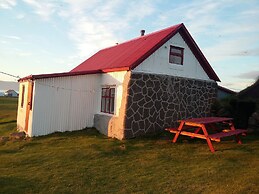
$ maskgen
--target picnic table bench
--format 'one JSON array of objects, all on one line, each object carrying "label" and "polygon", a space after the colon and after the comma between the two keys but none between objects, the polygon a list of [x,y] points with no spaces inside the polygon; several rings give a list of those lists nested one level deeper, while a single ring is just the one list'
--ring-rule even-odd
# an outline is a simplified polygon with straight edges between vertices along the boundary
[{"label": "picnic table bench", "polygon": [[[166,130],[172,133],[176,133],[172,141],[173,141],[174,144],[177,140],[180,134],[194,138],[206,139],[206,140],[211,152],[215,152],[215,150],[211,142],[212,141],[220,142],[222,137],[234,136],[236,137],[236,141],[240,144],[242,143],[239,137],[240,134],[244,134],[248,131],[244,129],[235,129],[233,122],[233,118],[219,117],[206,117],[202,118],[196,118],[179,120],[180,124],[178,128],[166,128]],[[221,129],[216,125],[220,123],[227,127],[227,129]],[[217,132],[211,134],[211,131]],[[201,131],[204,133],[199,133]]]}]

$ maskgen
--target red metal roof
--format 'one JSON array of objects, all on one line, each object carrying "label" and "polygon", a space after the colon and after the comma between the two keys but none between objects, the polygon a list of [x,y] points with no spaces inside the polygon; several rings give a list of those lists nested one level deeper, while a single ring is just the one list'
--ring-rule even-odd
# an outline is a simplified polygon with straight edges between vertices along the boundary
[{"label": "red metal roof", "polygon": [[100,70],[106,72],[121,70],[129,70],[133,69],[137,66],[142,62],[154,52],[171,38],[178,32],[180,33],[206,72],[210,78],[216,81],[220,81],[218,77],[204,56],[191,36],[183,24],[179,24],[144,36],[141,36],[134,39],[105,49],[101,50],[73,69],[72,68],[71,72],[76,72],[94,70]]},{"label": "red metal roof", "polygon": [[[177,33],[179,32],[198,60],[202,67],[211,80],[220,81],[218,77],[193,39],[183,24],[181,23],[165,29],[145,35],[117,45],[103,49],[98,52],[73,69],[69,72],[65,73],[51,74],[47,74],[31,76],[32,79],[38,79],[50,77],[55,77],[79,75],[88,74],[88,72],[97,72],[95,73],[109,72],[127,70],[132,70],[147,58]],[[28,77],[20,79],[22,80],[27,79],[31,79]]]},{"label": "red metal roof", "polygon": [[176,33],[181,24],[179,24],[169,28],[156,32],[143,36],[139,37],[123,43],[107,48],[101,50],[85,61],[73,69],[71,72],[87,70],[94,70],[98,69],[102,70],[118,68],[125,70],[133,69],[135,67],[145,59],[164,43],[166,38],[169,39],[169,35],[171,35],[170,37]]}]

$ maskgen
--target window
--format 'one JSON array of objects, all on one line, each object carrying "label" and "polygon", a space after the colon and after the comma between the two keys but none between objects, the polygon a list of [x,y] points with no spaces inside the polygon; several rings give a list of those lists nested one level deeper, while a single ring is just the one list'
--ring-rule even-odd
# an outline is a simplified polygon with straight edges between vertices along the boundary
[{"label": "window", "polygon": [[180,64],[178,65],[183,65],[183,58],[184,48],[182,48],[174,46],[170,46],[169,61],[169,63]]},{"label": "window", "polygon": [[22,85],[22,95],[21,104],[21,108],[23,108],[24,102],[25,88],[25,87],[26,86]]},{"label": "window", "polygon": [[115,92],[115,88],[111,88],[107,87],[108,88],[102,88],[101,105],[101,112],[112,114],[114,114],[114,106]]}]

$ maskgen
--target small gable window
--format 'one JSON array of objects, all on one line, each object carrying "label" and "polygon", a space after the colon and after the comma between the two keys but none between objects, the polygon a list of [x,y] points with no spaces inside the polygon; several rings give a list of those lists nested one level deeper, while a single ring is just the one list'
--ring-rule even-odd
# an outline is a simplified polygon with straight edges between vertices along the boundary
[{"label": "small gable window", "polygon": [[112,114],[114,114],[115,94],[115,88],[107,87],[106,88],[102,88],[101,101],[101,112]]},{"label": "small gable window", "polygon": [[170,48],[169,59],[169,63],[177,64],[182,65],[183,65],[183,58],[184,52],[184,48],[173,46],[171,44]]}]

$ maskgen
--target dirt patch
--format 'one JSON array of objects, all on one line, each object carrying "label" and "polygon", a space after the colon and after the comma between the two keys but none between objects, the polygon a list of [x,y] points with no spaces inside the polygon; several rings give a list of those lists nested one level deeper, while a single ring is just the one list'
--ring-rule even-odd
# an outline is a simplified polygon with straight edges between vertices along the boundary
[{"label": "dirt patch", "polygon": [[26,138],[26,134],[23,132],[14,132],[16,133],[11,133],[10,135],[10,139],[15,140],[21,140]]}]

